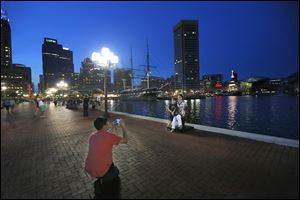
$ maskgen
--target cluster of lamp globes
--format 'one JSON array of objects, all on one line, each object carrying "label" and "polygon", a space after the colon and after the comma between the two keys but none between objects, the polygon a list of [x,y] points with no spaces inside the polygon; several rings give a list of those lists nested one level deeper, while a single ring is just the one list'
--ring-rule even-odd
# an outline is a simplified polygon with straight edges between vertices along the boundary
[{"label": "cluster of lamp globes", "polygon": [[109,48],[103,47],[100,52],[101,53],[95,52],[93,52],[91,57],[92,61],[96,63],[98,65],[104,67],[110,67],[110,66],[118,63],[119,61],[119,60],[118,56],[114,55],[113,51],[112,53]]},{"label": "cluster of lamp globes", "polygon": [[46,92],[46,93],[48,96],[53,94],[57,92],[58,90],[59,89],[63,89],[62,90],[68,87],[68,84],[66,82],[62,81],[59,82],[55,85],[59,88],[58,89],[57,88],[49,88]]}]

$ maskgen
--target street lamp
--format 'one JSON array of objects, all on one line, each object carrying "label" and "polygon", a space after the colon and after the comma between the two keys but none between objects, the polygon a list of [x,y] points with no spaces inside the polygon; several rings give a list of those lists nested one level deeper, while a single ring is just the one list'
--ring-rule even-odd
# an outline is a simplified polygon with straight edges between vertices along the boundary
[{"label": "street lamp", "polygon": [[[62,95],[64,98],[64,88],[68,87],[68,84],[63,81],[60,81],[60,82],[56,84],[58,88],[62,89],[62,91],[63,95]],[[64,99],[63,97],[63,101],[62,105],[64,105]]]},{"label": "street lamp", "polygon": [[102,48],[100,53],[96,52],[93,52],[92,55],[91,59],[96,63],[96,65],[100,66],[104,68],[104,84],[105,102],[105,110],[104,117],[108,117],[107,106],[107,79],[106,81],[107,73],[107,69],[111,67],[113,65],[117,64],[119,60],[118,56],[115,56],[113,52],[111,52],[109,48],[104,48],[106,47]]},{"label": "street lamp", "polygon": [[56,88],[49,88],[46,93],[48,95],[50,95],[53,99],[54,101],[53,94],[54,94],[58,91],[57,90]]},{"label": "street lamp", "polygon": [[1,85],[1,89],[4,93],[4,100],[6,100],[6,94],[7,86],[3,85],[2,87]]}]

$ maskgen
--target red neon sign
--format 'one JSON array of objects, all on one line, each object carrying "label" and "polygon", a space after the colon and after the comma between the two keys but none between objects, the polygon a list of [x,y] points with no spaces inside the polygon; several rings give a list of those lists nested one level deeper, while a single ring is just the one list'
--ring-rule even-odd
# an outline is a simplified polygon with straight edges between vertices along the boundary
[{"label": "red neon sign", "polygon": [[215,88],[221,88],[222,86],[222,84],[215,84]]}]

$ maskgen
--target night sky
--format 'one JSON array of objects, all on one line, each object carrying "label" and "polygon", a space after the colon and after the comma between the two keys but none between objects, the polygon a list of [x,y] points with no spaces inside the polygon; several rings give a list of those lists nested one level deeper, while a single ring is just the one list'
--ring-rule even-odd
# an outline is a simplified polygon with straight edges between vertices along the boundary
[{"label": "night sky", "polygon": [[299,63],[299,2],[291,2],[9,2],[1,1],[1,8],[8,11],[12,33],[12,53],[13,63],[21,63],[32,68],[32,76],[35,87],[38,82],[38,75],[42,73],[42,45],[44,36],[57,39],[59,43],[73,51],[75,72],[79,72],[82,60],[86,57],[90,57],[93,51],[99,51],[104,46],[110,48],[120,59],[118,66],[130,66],[130,45],[133,49],[133,60],[135,68],[143,68],[139,65],[146,64],[146,41],[148,37],[150,48],[150,63],[158,67],[152,71],[153,75],[168,77],[173,74],[173,26],[183,19],[199,20],[200,60],[200,78],[205,74],[223,73],[225,81],[230,79],[231,68],[238,73],[240,80],[254,76],[268,76],[274,78],[283,77],[298,71]]}]

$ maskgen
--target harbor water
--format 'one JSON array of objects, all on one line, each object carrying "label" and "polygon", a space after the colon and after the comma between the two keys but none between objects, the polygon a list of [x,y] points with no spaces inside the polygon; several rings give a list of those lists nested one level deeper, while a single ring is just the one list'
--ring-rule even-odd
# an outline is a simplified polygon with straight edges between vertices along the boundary
[{"label": "harbor water", "polygon": [[[213,97],[208,97],[204,99],[185,100],[188,106],[189,111],[187,115],[187,122],[190,123],[228,129],[248,132],[293,139],[299,139],[299,96],[217,96]],[[168,119],[169,115],[166,110],[166,106],[171,102],[168,100],[136,101],[112,100],[108,100],[108,110],[134,114],[159,118]]]}]

